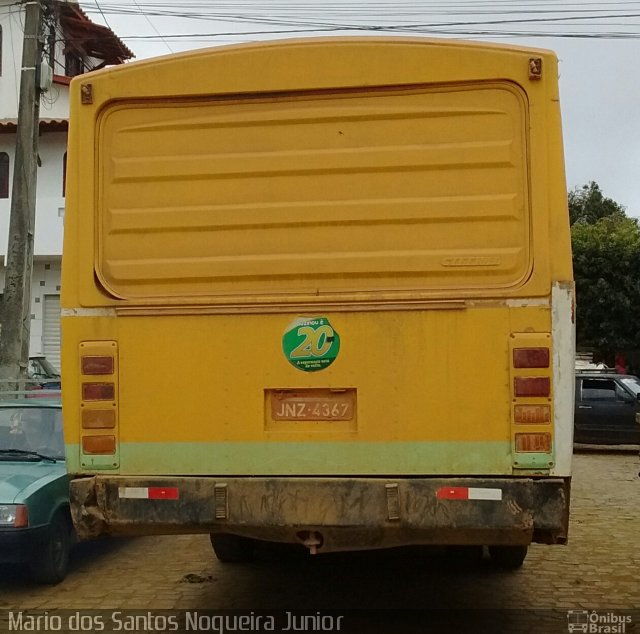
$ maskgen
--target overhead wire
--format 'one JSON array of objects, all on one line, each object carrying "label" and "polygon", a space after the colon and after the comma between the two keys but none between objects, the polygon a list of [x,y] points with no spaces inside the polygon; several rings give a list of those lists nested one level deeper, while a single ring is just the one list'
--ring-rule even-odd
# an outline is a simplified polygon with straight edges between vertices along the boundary
[{"label": "overhead wire", "polygon": [[[165,41],[186,41],[199,42],[234,37],[340,33],[350,32],[403,33],[429,33],[441,35],[487,37],[541,37],[619,39],[635,39],[639,37],[640,2],[636,0],[618,0],[611,2],[566,3],[552,0],[531,0],[526,5],[516,0],[494,0],[490,2],[475,0],[459,0],[447,3],[422,0],[390,2],[386,0],[352,1],[347,4],[330,0],[326,3],[294,1],[265,3],[254,0],[218,0],[214,5],[208,0],[185,0],[179,4],[144,0],[133,0],[138,11],[121,0],[98,0],[86,0],[81,3],[85,12],[114,16],[140,15],[141,11],[156,33],[120,35],[121,39],[131,41]],[[207,21],[232,24],[253,24],[256,29],[197,32],[160,33],[149,18]]]},{"label": "overhead wire", "polygon": [[105,22],[106,26],[111,29],[111,27],[98,1],[99,0],[94,0],[96,6]]},{"label": "overhead wire", "polygon": [[[134,4],[138,7],[140,14],[144,16],[146,20],[167,47],[172,54],[174,51],[164,38],[162,34],[158,30],[152,22],[148,15],[144,12],[142,10],[139,5],[137,0],[133,0]],[[96,0],[96,5],[98,1]]]}]

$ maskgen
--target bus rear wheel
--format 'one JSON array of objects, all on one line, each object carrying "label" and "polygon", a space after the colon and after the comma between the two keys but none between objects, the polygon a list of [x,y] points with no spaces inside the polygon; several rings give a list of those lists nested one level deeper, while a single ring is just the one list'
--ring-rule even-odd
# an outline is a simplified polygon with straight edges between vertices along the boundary
[{"label": "bus rear wheel", "polygon": [[502,545],[498,546],[488,546],[489,553],[494,564],[500,568],[508,570],[514,570],[521,567],[526,557],[528,550],[528,546],[524,545],[513,545],[505,546]]},{"label": "bus rear wheel", "polygon": [[254,557],[255,543],[253,539],[237,535],[221,533],[211,533],[210,538],[213,549],[216,556],[219,561],[227,563],[239,563],[252,561]]}]

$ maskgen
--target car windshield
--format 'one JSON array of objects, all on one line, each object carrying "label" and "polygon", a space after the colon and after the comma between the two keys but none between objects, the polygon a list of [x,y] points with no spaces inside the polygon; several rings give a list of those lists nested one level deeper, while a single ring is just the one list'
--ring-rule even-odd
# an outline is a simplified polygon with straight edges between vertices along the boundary
[{"label": "car windshield", "polygon": [[44,357],[33,357],[29,359],[28,370],[28,374],[33,377],[42,378],[47,378],[51,379],[60,378],[60,374],[56,368]]},{"label": "car windshield", "polygon": [[629,377],[620,379],[621,383],[637,397],[640,392],[640,380],[635,377]]},{"label": "car windshield", "polygon": [[[13,450],[10,454],[15,461],[21,459],[15,451],[36,452],[45,456],[57,459],[64,459],[64,445],[61,410],[59,407],[25,407],[0,407],[0,459],[4,450]],[[24,454],[26,459],[34,459],[27,454]]]}]

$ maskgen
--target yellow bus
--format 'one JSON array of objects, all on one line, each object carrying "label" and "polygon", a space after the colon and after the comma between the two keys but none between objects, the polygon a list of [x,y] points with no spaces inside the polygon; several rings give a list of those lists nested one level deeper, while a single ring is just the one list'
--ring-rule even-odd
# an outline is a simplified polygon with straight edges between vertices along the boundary
[{"label": "yellow bus", "polygon": [[499,565],[519,567],[531,542],[560,544],[567,540],[572,445],[573,369],[573,285],[559,106],[557,60],[551,51],[422,38],[322,38],[214,48],[143,61],[84,75],[72,81],[62,294],[62,359],[65,432],[74,522],[82,535],[210,532],[217,557],[230,562],[250,558],[257,540],[303,544],[312,553],[423,544],[485,546]]}]

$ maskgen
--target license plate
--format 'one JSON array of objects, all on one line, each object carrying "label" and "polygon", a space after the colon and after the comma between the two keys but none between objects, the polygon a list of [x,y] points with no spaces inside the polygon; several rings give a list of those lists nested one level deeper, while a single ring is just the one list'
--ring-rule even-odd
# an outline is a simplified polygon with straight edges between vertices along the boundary
[{"label": "license plate", "polygon": [[355,411],[355,390],[351,389],[340,390],[318,389],[306,389],[302,390],[271,391],[271,417],[273,421],[346,421],[353,420]]}]

